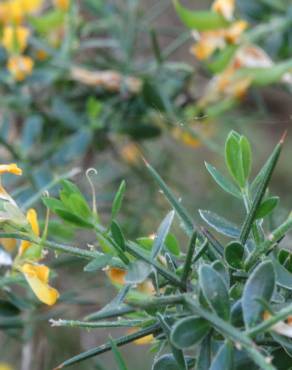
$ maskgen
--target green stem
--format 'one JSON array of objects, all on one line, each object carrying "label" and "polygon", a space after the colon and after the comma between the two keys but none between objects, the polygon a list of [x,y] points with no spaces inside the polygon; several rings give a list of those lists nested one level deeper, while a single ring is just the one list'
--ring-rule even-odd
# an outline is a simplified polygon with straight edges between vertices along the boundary
[{"label": "green stem", "polygon": [[186,290],[185,286],[177,276],[173,273],[169,271],[154,260],[149,257],[145,254],[138,248],[132,243],[127,243],[125,246],[126,251],[130,254],[138,259],[142,260],[147,263],[153,266],[157,271],[157,272],[171,283],[184,291]]},{"label": "green stem", "polygon": [[52,327],[66,327],[87,328],[91,329],[98,328],[107,328],[128,327],[139,327],[144,326],[145,322],[145,320],[128,320],[108,321],[88,322],[84,321],[72,320],[62,320],[64,319],[55,320],[51,319],[50,322]]},{"label": "green stem", "polygon": [[[109,342],[105,344],[87,351],[75,356],[69,360],[65,361],[53,370],[58,370],[80,362],[93,357],[109,351],[111,350],[111,343]],[[130,335],[121,337],[115,340],[116,346],[122,346],[126,344],[130,343],[136,340],[152,334],[154,335],[159,333],[161,330],[159,324],[154,324],[147,328],[141,330],[137,332]]]},{"label": "green stem", "polygon": [[292,213],[287,217],[289,218],[269,235],[267,240],[262,243],[248,258],[245,265],[248,270],[258,259],[260,257],[269,251],[277,241],[281,239],[292,227]]},{"label": "green stem", "polygon": [[194,232],[190,240],[190,241],[183,269],[181,280],[184,285],[186,285],[188,278],[188,277],[191,272],[192,261],[194,253],[196,246],[197,234],[198,233]]},{"label": "green stem", "polygon": [[246,331],[246,334],[251,337],[253,337],[270,329],[276,324],[280,321],[281,321],[285,320],[288,316],[292,314],[292,304],[290,304],[290,305],[286,307],[272,316],[255,327]]},{"label": "green stem", "polygon": [[261,369],[266,370],[276,370],[274,366],[268,362],[268,360],[257,350],[256,345],[246,334],[238,330],[228,323],[212,313],[207,310],[202,308],[195,303],[191,298],[187,297],[186,296],[185,301],[191,310],[196,314],[204,318],[212,324],[219,332],[233,341],[244,348],[245,350],[253,360]]},{"label": "green stem", "polygon": [[144,301],[143,300],[139,300],[133,299],[127,300],[127,304],[128,304],[133,307],[145,310],[159,308],[163,306],[178,304],[184,304],[185,300],[185,298],[189,295],[187,294],[180,294],[176,295],[171,295],[167,296],[157,297],[150,298]]}]

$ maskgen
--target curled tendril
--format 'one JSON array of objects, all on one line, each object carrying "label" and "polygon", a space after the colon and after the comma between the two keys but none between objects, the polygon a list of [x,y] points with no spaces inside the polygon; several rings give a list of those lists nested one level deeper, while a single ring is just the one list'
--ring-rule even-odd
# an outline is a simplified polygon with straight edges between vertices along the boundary
[{"label": "curled tendril", "polygon": [[97,175],[98,173],[98,171],[94,168],[90,168],[86,170],[86,176],[91,188],[92,194],[92,210],[95,215],[97,215],[96,194],[95,188],[93,182],[91,178],[91,175]]}]

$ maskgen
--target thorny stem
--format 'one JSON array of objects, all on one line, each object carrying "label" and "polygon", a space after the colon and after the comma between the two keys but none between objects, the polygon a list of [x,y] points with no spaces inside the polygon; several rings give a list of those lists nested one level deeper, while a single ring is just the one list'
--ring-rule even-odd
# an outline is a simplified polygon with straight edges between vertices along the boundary
[{"label": "thorny stem", "polygon": [[245,266],[246,264],[246,269],[249,269],[261,256],[266,254],[277,242],[279,240],[292,228],[292,213],[287,217],[289,218],[269,235],[267,240],[266,240],[248,257]]}]

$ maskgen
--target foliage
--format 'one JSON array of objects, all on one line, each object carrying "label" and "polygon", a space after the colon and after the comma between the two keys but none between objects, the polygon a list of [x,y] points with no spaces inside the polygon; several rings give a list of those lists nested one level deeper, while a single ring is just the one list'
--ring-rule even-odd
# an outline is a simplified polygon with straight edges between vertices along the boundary
[{"label": "foliage", "polygon": [[[90,206],[76,185],[64,179],[58,198],[44,197],[43,202],[49,210],[58,216],[64,228],[88,229],[97,240],[90,249],[75,247],[53,241],[46,235],[47,225],[42,238],[36,226],[36,215],[32,210],[27,222],[11,197],[5,192],[2,200],[3,216],[1,237],[7,241],[13,238],[22,240],[10,271],[0,280],[2,288],[13,284],[20,284],[29,289],[19,272],[23,274],[38,299],[44,303],[51,304],[56,302],[46,302],[53,292],[38,270],[41,266],[38,261],[45,255],[38,249],[68,254],[85,260],[84,274],[95,274],[100,270],[104,270],[110,281],[118,290],[117,296],[103,308],[86,316],[83,321],[63,319],[51,320],[53,326],[69,326],[73,328],[129,328],[125,335],[116,339],[109,338],[108,343],[79,354],[63,362],[55,369],[60,369],[89,359],[112,349],[119,368],[126,369],[128,365],[117,348],[128,343],[151,344],[155,355],[153,369],[242,369],[248,366],[253,369],[285,369],[290,357],[291,320],[292,308],[290,295],[292,278],[290,253],[281,241],[292,226],[291,214],[276,228],[271,229],[269,220],[277,204],[269,194],[267,189],[282,149],[284,138],[280,140],[256,177],[251,182],[252,150],[246,137],[232,130],[226,139],[225,158],[231,181],[212,166],[206,166],[217,184],[230,195],[234,196],[246,208],[241,227],[210,211],[199,211],[208,228],[199,227],[155,170],[146,162],[147,167],[173,209],[163,220],[154,236],[129,240],[119,223],[118,216],[125,190],[125,183],[121,184],[113,203],[112,216],[107,224],[101,221],[101,215],[95,202]],[[21,297],[12,299],[12,291],[1,302],[1,315],[8,315],[9,319],[2,322],[1,327],[6,330],[25,325],[22,313]],[[179,220],[190,242],[185,252],[171,231],[175,214]],[[2,172],[20,173],[16,166],[4,167]],[[3,250],[2,255],[11,260],[8,253]],[[214,236],[212,229],[224,238]],[[38,303],[31,299],[29,304],[34,306]],[[53,289],[54,301],[58,298]],[[23,268],[23,262],[30,268]],[[187,354],[192,347],[191,356]]]},{"label": "foliage", "polygon": [[176,10],[182,22],[192,31],[192,35],[196,42],[191,51],[199,61],[201,61],[206,69],[212,77],[197,102],[194,114],[209,117],[215,117],[231,109],[243,99],[250,88],[268,86],[276,83],[280,83],[291,92],[291,71],[292,67],[290,42],[291,16],[291,2],[277,1],[253,1],[215,0],[210,10],[206,11],[191,11],[182,6],[179,0],[173,0]]}]

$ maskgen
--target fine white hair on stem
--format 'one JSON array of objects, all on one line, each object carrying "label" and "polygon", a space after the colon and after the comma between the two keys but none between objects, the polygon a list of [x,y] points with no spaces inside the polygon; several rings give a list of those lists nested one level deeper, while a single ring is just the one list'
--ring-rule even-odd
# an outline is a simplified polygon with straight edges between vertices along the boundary
[{"label": "fine white hair on stem", "polygon": [[97,175],[98,173],[98,171],[94,168],[90,168],[86,170],[86,176],[91,188],[92,194],[92,209],[94,214],[97,215],[96,195],[95,187],[91,178],[92,175]]}]

